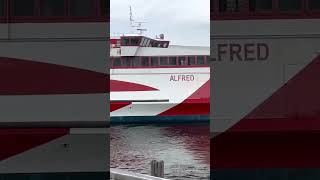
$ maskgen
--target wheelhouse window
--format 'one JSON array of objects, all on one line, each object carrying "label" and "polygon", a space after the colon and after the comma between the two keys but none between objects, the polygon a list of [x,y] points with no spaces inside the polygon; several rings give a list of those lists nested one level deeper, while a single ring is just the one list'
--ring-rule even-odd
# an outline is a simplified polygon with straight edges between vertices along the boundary
[{"label": "wheelhouse window", "polygon": [[13,16],[33,16],[35,15],[35,11],[34,6],[35,8],[35,4],[34,0],[11,0],[12,4],[11,7],[12,7],[11,11]]},{"label": "wheelhouse window", "polygon": [[4,1],[6,0],[0,0],[0,17],[5,15],[4,9],[5,11],[5,6]]},{"label": "wheelhouse window", "polygon": [[186,65],[186,58],[184,57],[179,57],[178,60],[178,64],[184,66],[182,65]]},{"label": "wheelhouse window", "polygon": [[147,39],[145,47],[150,47],[150,44],[151,40],[149,39]]},{"label": "wheelhouse window", "polygon": [[189,56],[188,59],[188,65],[195,65],[196,64],[195,60],[195,56]]},{"label": "wheelhouse window", "polygon": [[239,0],[219,0],[219,12],[238,12],[240,11],[239,4]]},{"label": "wheelhouse window", "polygon": [[135,57],[134,56],[133,61],[132,63],[134,67],[139,67],[140,65],[140,58],[139,57]]},{"label": "wheelhouse window", "polygon": [[160,64],[161,66],[165,66],[168,65],[168,58],[166,57],[160,57]]},{"label": "wheelhouse window", "polygon": [[138,46],[139,44],[139,38],[131,38],[131,46]]},{"label": "wheelhouse window", "polygon": [[149,66],[149,58],[147,57],[142,57],[141,61],[141,65],[144,66]]},{"label": "wheelhouse window", "polygon": [[70,15],[72,16],[83,17],[87,17],[94,16],[95,14],[94,1],[92,0],[70,0]]},{"label": "wheelhouse window", "polygon": [[158,66],[158,57],[151,57],[151,66]]},{"label": "wheelhouse window", "polygon": [[300,0],[279,0],[278,3],[279,3],[278,5],[280,10],[283,11],[297,11],[301,9],[302,7],[302,1]]},{"label": "wheelhouse window", "polygon": [[129,44],[129,38],[123,37],[125,38],[121,38],[121,45],[124,46],[128,46]]},{"label": "wheelhouse window", "polygon": [[272,10],[272,1],[274,0],[250,0],[249,3],[250,12],[251,11],[268,11]]},{"label": "wheelhouse window", "polygon": [[113,63],[113,67],[120,67],[121,65],[121,59],[119,58],[114,58]]},{"label": "wheelhouse window", "polygon": [[100,14],[103,16],[107,16],[108,12],[107,0],[100,0],[100,6],[101,10],[100,8]]},{"label": "wheelhouse window", "polygon": [[320,11],[320,0],[309,0],[308,3],[308,9],[313,10]]},{"label": "wheelhouse window", "polygon": [[40,3],[40,15],[43,16],[64,16],[65,14],[65,0],[41,0]]},{"label": "wheelhouse window", "polygon": [[205,61],[204,56],[197,56],[197,65],[204,65],[205,63]]},{"label": "wheelhouse window", "polygon": [[169,65],[177,65],[177,58],[175,57],[169,57]]}]

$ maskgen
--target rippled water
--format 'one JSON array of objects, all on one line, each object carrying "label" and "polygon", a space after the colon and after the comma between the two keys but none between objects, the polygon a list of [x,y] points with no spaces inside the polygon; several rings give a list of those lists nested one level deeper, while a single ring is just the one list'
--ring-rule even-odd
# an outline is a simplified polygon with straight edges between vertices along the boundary
[{"label": "rippled water", "polygon": [[152,159],[163,160],[165,164],[165,177],[171,179],[179,180],[200,179],[209,179],[210,169],[209,165],[210,153],[210,149],[209,123],[201,123],[199,124],[189,124],[167,125],[138,125],[114,126],[110,128],[111,145],[111,168],[125,169],[126,170],[146,174],[150,174],[150,163]]}]

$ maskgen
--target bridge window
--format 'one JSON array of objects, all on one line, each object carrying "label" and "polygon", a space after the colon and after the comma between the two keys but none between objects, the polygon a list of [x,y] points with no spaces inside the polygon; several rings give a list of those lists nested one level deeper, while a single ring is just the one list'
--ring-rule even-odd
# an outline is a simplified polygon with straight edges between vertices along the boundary
[{"label": "bridge window", "polygon": [[131,46],[138,46],[139,44],[139,38],[131,38]]},{"label": "bridge window", "polygon": [[311,10],[320,10],[320,0],[309,0],[308,3],[308,8]]},{"label": "bridge window", "polygon": [[65,14],[65,0],[41,0],[40,5],[40,12],[41,16],[64,16]]},{"label": "bridge window", "polygon": [[103,16],[107,16],[108,12],[107,0],[100,0],[100,9],[101,7],[100,12],[101,10],[100,14]]},{"label": "bridge window", "polygon": [[142,66],[149,66],[149,58],[147,57],[142,57],[142,58],[141,62]]},{"label": "bridge window", "polygon": [[279,9],[283,11],[297,11],[301,9],[302,7],[302,1],[300,0],[279,0]]},{"label": "bridge window", "polygon": [[272,1],[274,0],[250,0],[249,3],[250,12],[251,11],[263,11],[272,10]]},{"label": "bridge window", "polygon": [[12,4],[12,15],[15,16],[34,16],[35,8],[34,10],[35,5],[34,0],[11,0]]},{"label": "bridge window", "polygon": [[239,7],[239,0],[219,0],[219,11],[222,12],[239,12],[240,8]]},{"label": "bridge window", "polygon": [[94,1],[92,0],[70,0],[70,14],[71,16],[84,17],[94,16],[95,14]]},{"label": "bridge window", "polygon": [[114,58],[113,63],[113,67],[120,67],[121,65],[121,59],[119,58]]},{"label": "bridge window", "polygon": [[169,57],[169,65],[177,65],[177,58],[175,57]]},{"label": "bridge window", "polygon": [[151,57],[151,66],[158,66],[158,57]]},{"label": "bridge window", "polygon": [[160,57],[160,65],[164,66],[167,65],[168,65],[168,58],[166,57]]},{"label": "bridge window", "polygon": [[205,61],[204,56],[197,56],[197,65],[204,65],[205,63]]},{"label": "bridge window", "polygon": [[188,65],[195,65],[195,57],[193,56],[189,56],[188,59]]},{"label": "bridge window", "polygon": [[4,1],[6,0],[0,0],[0,16],[4,16],[5,14],[4,9],[5,11],[5,6]]},{"label": "bridge window", "polygon": [[122,38],[121,39],[121,45],[124,46],[128,46],[129,44],[129,38],[124,38],[126,37]]},{"label": "bridge window", "polygon": [[134,57],[133,60],[133,66],[135,67],[140,66],[140,58],[138,57]]},{"label": "bridge window", "polygon": [[184,66],[182,65],[186,65],[186,58],[184,57],[179,57],[178,60],[178,64]]}]

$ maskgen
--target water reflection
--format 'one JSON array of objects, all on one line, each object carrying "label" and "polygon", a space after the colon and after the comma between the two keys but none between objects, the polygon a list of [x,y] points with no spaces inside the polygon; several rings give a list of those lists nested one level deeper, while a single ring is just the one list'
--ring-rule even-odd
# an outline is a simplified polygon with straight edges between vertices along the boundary
[{"label": "water reflection", "polygon": [[150,163],[153,159],[165,161],[165,177],[172,179],[208,179],[209,173],[210,146],[209,125],[208,123],[201,123],[199,124],[189,124],[167,125],[137,125],[115,126],[111,127],[111,168],[118,168],[146,174],[150,174]]}]

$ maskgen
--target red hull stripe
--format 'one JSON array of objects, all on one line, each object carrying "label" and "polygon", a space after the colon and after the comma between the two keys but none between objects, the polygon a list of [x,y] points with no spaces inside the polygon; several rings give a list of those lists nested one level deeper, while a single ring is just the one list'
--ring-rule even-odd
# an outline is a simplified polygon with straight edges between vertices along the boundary
[{"label": "red hull stripe", "polygon": [[111,102],[110,107],[110,112],[112,112],[119,109],[129,105],[132,103],[130,102]]},{"label": "red hull stripe", "polygon": [[320,145],[317,143],[320,137],[320,115],[319,111],[320,103],[320,86],[319,82],[320,72],[320,55],[276,92],[269,98],[239,122],[225,132],[215,137],[212,141],[212,153],[216,155],[212,161],[214,168],[233,168],[238,167],[263,168],[268,167],[272,168],[276,167],[283,168],[316,168],[320,167]]},{"label": "red hull stripe", "polygon": [[60,94],[79,94],[102,93],[107,93],[109,88],[108,83],[109,76],[107,74],[81,69],[59,65],[23,60],[10,58],[0,57],[0,95],[37,95]]},{"label": "red hull stripe", "polygon": [[210,80],[209,80],[189,97],[181,103],[170,109],[158,115],[168,116],[175,115],[209,115],[210,113]]},{"label": "red hull stripe", "polygon": [[41,145],[68,134],[69,133],[69,129],[62,128],[58,129],[44,128],[36,129],[38,128],[34,128],[30,129],[0,129],[0,150],[1,148],[0,157],[0,161],[21,153]]},{"label": "red hull stripe", "polygon": [[151,87],[135,83],[128,82],[115,80],[110,80],[110,86],[111,92],[131,91],[158,91],[158,89]]}]

